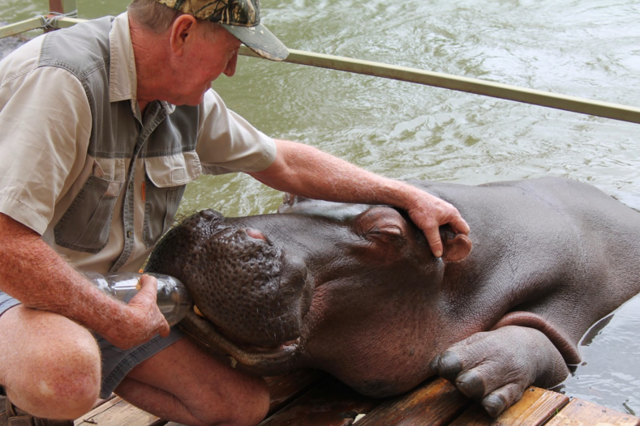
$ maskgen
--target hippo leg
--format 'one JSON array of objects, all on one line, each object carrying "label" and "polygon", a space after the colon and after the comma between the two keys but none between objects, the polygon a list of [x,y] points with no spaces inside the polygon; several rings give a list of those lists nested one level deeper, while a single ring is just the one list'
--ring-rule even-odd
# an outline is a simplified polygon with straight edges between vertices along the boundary
[{"label": "hippo leg", "polygon": [[521,398],[525,389],[532,384],[543,387],[550,387],[559,383],[567,377],[569,371],[564,359],[558,350],[545,334],[533,328],[518,326],[506,326],[491,331],[477,333],[462,341],[455,344],[439,355],[435,357],[430,366],[433,371],[451,382],[463,393],[473,399],[481,402],[485,410],[494,418]]}]

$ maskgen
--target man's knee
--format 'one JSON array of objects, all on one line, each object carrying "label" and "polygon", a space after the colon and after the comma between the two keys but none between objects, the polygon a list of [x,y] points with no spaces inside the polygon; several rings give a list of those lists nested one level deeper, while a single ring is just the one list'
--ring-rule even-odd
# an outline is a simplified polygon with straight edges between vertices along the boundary
[{"label": "man's knee", "polygon": [[33,415],[39,417],[57,419],[70,419],[75,418],[89,411],[98,398],[100,386],[100,351],[94,343],[81,340],[73,343],[64,348],[50,348],[50,352],[25,354],[24,359],[23,379],[15,379],[7,382],[7,394],[14,404]]},{"label": "man's knee", "polygon": [[[75,418],[90,410],[98,397],[100,384],[101,361],[99,348],[90,332],[67,319],[54,314],[44,313],[45,317],[39,322],[33,322],[31,327],[23,330],[23,338],[13,335],[11,352],[3,351],[3,380],[9,399],[18,407],[37,417],[67,419]],[[3,326],[10,325],[4,317],[17,307],[3,315]],[[22,313],[15,311],[19,318]]]}]

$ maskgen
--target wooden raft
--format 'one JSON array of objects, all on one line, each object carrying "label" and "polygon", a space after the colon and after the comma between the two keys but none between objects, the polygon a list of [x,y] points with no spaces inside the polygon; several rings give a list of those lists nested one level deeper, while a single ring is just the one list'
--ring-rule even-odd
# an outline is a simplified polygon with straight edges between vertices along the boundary
[{"label": "wooden raft", "polygon": [[[578,399],[570,399],[562,394],[534,387],[528,388],[521,400],[496,419],[489,417],[478,404],[474,404],[447,381],[436,377],[428,380],[418,387],[403,395],[386,399],[375,399],[362,396],[327,374],[312,370],[302,370],[286,375],[267,379],[272,397],[269,415],[260,426],[312,426],[346,426],[354,424],[358,426],[389,426],[393,425],[412,426],[434,426],[445,425],[456,426],[511,425],[534,426],[540,425],[553,426],[640,426],[640,418]],[[75,421],[75,425],[123,426],[181,426],[177,423],[165,421],[136,408],[117,397],[113,397]]]}]

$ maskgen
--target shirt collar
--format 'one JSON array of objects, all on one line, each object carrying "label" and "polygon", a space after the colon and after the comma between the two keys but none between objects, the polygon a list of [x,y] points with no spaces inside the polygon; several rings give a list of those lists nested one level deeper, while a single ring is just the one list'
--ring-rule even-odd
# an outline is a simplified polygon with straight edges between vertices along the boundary
[{"label": "shirt collar", "polygon": [[[110,45],[110,88],[109,90],[110,102],[116,102],[130,100],[132,111],[136,116],[137,106],[137,77],[133,49],[127,11],[116,17],[113,21],[111,30],[109,35]],[[159,101],[168,114],[172,113],[176,106],[165,101]]]}]

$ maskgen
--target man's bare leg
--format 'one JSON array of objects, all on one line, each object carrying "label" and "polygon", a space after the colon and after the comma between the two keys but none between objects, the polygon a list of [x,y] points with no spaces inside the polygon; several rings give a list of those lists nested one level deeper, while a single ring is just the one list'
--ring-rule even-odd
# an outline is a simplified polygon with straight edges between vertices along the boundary
[{"label": "man's bare leg", "polygon": [[83,327],[65,317],[53,313],[25,308],[20,304],[4,312],[0,318],[0,384],[4,385],[8,397],[14,405],[37,417],[52,419],[74,419],[89,411],[97,399],[100,386],[101,365],[100,352],[97,344],[91,333]]},{"label": "man's bare leg", "polygon": [[187,338],[184,338],[145,361],[133,369],[115,390],[116,394],[140,408],[161,418],[189,425],[255,425],[265,417],[269,406],[269,394],[263,378],[247,375],[237,371],[208,355]]}]

